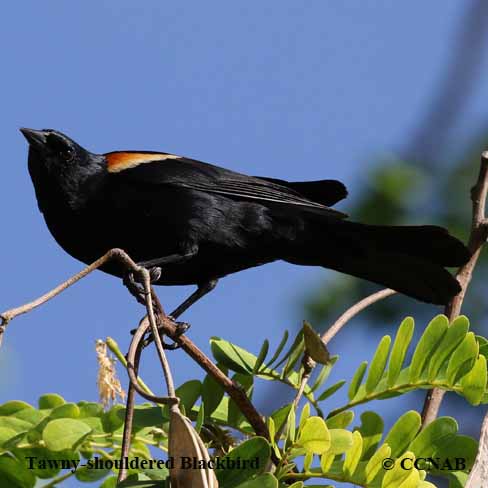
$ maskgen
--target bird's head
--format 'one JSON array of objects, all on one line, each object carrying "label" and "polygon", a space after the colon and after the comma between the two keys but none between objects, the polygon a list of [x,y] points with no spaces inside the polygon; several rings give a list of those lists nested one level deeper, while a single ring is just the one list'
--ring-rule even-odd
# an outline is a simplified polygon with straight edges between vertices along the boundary
[{"label": "bird's head", "polygon": [[[61,190],[65,197],[71,206],[76,205],[81,197],[87,192],[89,184],[98,176],[107,170],[104,156],[89,152],[63,133],[52,129],[37,130],[25,128],[21,128],[20,130],[29,143],[29,171],[37,192],[42,185],[44,191],[51,190]],[[80,193],[80,189],[85,190]]]}]

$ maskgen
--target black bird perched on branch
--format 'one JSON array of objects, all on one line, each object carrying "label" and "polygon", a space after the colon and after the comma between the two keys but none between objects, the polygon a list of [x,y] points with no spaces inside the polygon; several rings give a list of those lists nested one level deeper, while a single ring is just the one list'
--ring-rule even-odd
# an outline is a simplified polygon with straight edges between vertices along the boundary
[{"label": "black bird perched on branch", "polygon": [[[157,270],[153,274],[155,283],[162,285],[197,285],[197,290],[171,314],[176,317],[214,287],[220,277],[277,260],[301,265],[322,266],[380,284],[425,302],[443,305],[460,290],[458,282],[444,267],[463,265],[471,257],[465,246],[443,228],[434,226],[385,226],[356,223],[345,220],[346,214],[328,208],[347,196],[346,187],[339,181],[290,182],[266,177],[252,177],[188,158],[161,152],[139,151],[117,151],[104,154],[90,153],[68,137],[55,130],[20,129],[29,143],[29,171],[34,185],[39,207],[54,238],[66,252],[85,263],[91,263],[111,248],[122,248],[141,265]],[[101,269],[114,275],[124,277],[125,273],[117,263],[110,263]]]}]

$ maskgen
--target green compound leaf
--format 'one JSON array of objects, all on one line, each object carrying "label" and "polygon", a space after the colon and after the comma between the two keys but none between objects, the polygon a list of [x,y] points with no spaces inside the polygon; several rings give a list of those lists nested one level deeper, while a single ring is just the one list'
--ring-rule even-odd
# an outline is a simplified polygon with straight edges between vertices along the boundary
[{"label": "green compound leaf", "polygon": [[377,348],[372,360],[370,364],[368,376],[366,380],[365,387],[366,393],[369,393],[375,389],[383,375],[386,365],[390,346],[391,342],[391,337],[386,334],[381,340]]},{"label": "green compound leaf", "polygon": [[401,323],[397,332],[390,357],[387,379],[387,385],[390,387],[394,385],[402,369],[406,354],[414,332],[414,319],[411,317],[407,317]]},{"label": "green compound leaf", "polygon": [[249,374],[252,373],[257,357],[236,345],[217,337],[213,337],[210,341],[212,353],[217,361],[218,362],[224,365],[233,371],[245,374]]},{"label": "green compound leaf", "polygon": [[82,421],[73,419],[57,419],[49,422],[43,430],[42,436],[47,448],[53,451],[59,451],[67,449],[73,449],[91,432],[91,428]]},{"label": "green compound leaf", "polygon": [[438,315],[429,323],[420,339],[413,355],[409,374],[411,383],[414,383],[418,381],[424,369],[434,350],[441,340],[446,332],[449,324],[446,316],[442,315]]}]

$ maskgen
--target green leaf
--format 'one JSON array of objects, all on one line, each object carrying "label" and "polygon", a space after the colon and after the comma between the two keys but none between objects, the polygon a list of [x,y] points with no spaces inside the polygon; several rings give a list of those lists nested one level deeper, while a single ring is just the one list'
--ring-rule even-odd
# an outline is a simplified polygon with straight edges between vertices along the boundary
[{"label": "green leaf", "polygon": [[[231,426],[238,427],[241,421],[245,419],[240,409],[234,401],[233,399],[229,399],[228,421]],[[248,398],[252,397],[253,384],[254,378],[248,374],[244,374],[236,373],[232,378],[234,382],[240,384],[244,390]]]},{"label": "green leaf", "polygon": [[299,334],[299,339],[297,343],[292,346],[290,354],[283,369],[282,374],[282,378],[286,378],[292,371],[295,365],[298,361],[302,355],[305,349],[305,344],[303,334]]},{"label": "green leaf", "polygon": [[26,409],[34,409],[31,405],[25,402],[17,400],[10,401],[3,403],[0,407],[0,416],[8,416],[13,414],[21,410]]},{"label": "green leaf", "polygon": [[400,454],[404,453],[407,448],[417,434],[421,426],[421,418],[418,412],[411,410],[402,415],[392,427],[385,439],[384,442],[390,446],[391,450],[391,454],[393,458],[397,458]]},{"label": "green leaf", "polygon": [[210,341],[212,353],[217,361],[232,370],[239,373],[248,374],[252,373],[257,358],[254,355],[234,344],[217,337],[213,337]]},{"label": "green leaf", "polygon": [[331,437],[325,421],[319,417],[315,416],[307,419],[302,429],[301,429],[297,444],[305,449],[309,452],[321,454],[328,451],[331,445]]},{"label": "green leaf", "polygon": [[111,409],[104,413],[102,417],[102,424],[105,432],[109,433],[114,432],[122,426],[124,422],[124,418],[125,408],[121,405],[114,405]]},{"label": "green leaf", "polygon": [[381,439],[384,427],[384,423],[381,417],[374,412],[366,411],[361,414],[361,425],[358,429],[362,436],[363,440],[363,459],[366,460],[370,458],[374,453]]},{"label": "green leaf", "polygon": [[301,429],[303,426],[305,422],[310,416],[310,405],[308,402],[303,406],[299,421],[299,428]]},{"label": "green leaf", "polygon": [[[251,480],[246,481],[235,488],[278,488],[279,484],[277,479],[273,475],[269,473],[265,473]],[[224,487],[227,488],[227,486]]]},{"label": "green leaf", "polygon": [[[411,488],[412,486],[417,487],[420,480],[418,471],[416,469],[406,470],[401,465],[403,459],[413,459],[414,457],[413,453],[407,452],[400,457],[396,460],[394,467],[390,470],[386,472],[383,478],[381,486],[383,488]],[[415,484],[407,483],[405,485],[403,484],[407,479],[412,477],[412,473],[414,473],[414,478],[416,479]]]},{"label": "green leaf", "polygon": [[311,358],[316,362],[322,364],[327,364],[330,360],[330,355],[325,344],[309,323],[305,321],[303,325],[303,335],[305,343],[305,348]]},{"label": "green leaf", "polygon": [[348,397],[351,402],[356,395],[362,382],[365,373],[368,365],[368,361],[363,361],[358,368],[355,373],[351,381],[350,386],[348,392]]},{"label": "green leaf", "polygon": [[369,460],[365,468],[365,473],[366,483],[369,485],[376,477],[380,471],[383,467],[383,462],[386,458],[390,458],[391,454],[391,448],[387,444],[383,444],[374,454]]},{"label": "green leaf", "polygon": [[314,456],[313,452],[308,451],[305,454],[303,462],[303,468],[305,472],[306,472],[310,471]]},{"label": "green leaf", "polygon": [[350,410],[346,410],[335,415],[325,420],[326,424],[329,429],[343,429],[347,427],[353,421],[354,417],[354,412]]},{"label": "green leaf", "polygon": [[291,408],[290,408],[287,420],[286,437],[287,441],[290,443],[294,443],[296,438],[296,413],[294,405],[292,404]]},{"label": "green leaf", "polygon": [[285,423],[286,423],[291,409],[292,408],[292,404],[288,404],[281,407],[271,414],[271,417],[275,423],[276,431],[280,431]]},{"label": "green leaf", "polygon": [[50,415],[50,419],[65,418],[78,418],[80,414],[80,409],[76,404],[72,403],[66,403],[54,408],[53,409]]},{"label": "green leaf", "polygon": [[275,352],[271,358],[267,363],[267,367],[271,367],[273,363],[277,360],[284,347],[285,346],[289,336],[289,334],[287,330],[285,330],[282,338]]},{"label": "green leaf", "polygon": [[57,419],[49,422],[44,429],[42,436],[47,448],[53,451],[58,451],[75,448],[91,431],[90,427],[81,421],[73,419]]},{"label": "green leaf", "polygon": [[276,369],[286,361],[289,360],[290,357],[293,353],[298,347],[303,346],[302,348],[302,352],[303,352],[304,346],[303,336],[303,332],[301,329],[296,335],[293,341],[288,350],[274,367]]},{"label": "green leaf", "polygon": [[80,418],[89,417],[101,417],[104,412],[102,405],[98,403],[92,402],[78,402],[78,406],[80,411],[79,416]]},{"label": "green leaf", "polygon": [[444,337],[430,360],[428,372],[428,376],[431,381],[435,379],[442,366],[446,361],[447,359],[463,340],[468,332],[469,326],[469,320],[464,316],[458,316],[448,328]]},{"label": "green leaf", "polygon": [[401,323],[397,332],[390,357],[387,379],[387,385],[390,387],[394,385],[398,377],[403,366],[406,354],[414,332],[414,319],[411,317],[407,317]]},{"label": "green leaf", "polygon": [[256,374],[259,370],[264,361],[269,350],[269,342],[266,338],[265,340],[258,355],[253,369],[253,373]]},{"label": "green leaf", "polygon": [[487,382],[487,361],[485,356],[480,355],[476,361],[473,368],[461,379],[462,392],[466,399],[473,405],[479,405],[486,390]]},{"label": "green leaf", "polygon": [[456,458],[463,459],[466,465],[466,469],[471,469],[475,461],[478,450],[478,442],[474,439],[468,436],[462,435],[452,435],[444,438],[442,442],[437,445],[432,457],[438,457],[444,460],[448,459],[452,460]]},{"label": "green leaf", "polygon": [[34,488],[36,481],[35,476],[19,461],[7,455],[0,455],[0,479],[3,486],[10,488]]},{"label": "green leaf", "polygon": [[57,394],[46,394],[44,395],[43,395],[39,398],[38,403],[40,409],[51,409],[57,407],[66,403],[64,399],[64,398]]},{"label": "green leaf", "polygon": [[415,383],[418,381],[428,361],[431,357],[434,350],[440,342],[447,330],[449,322],[445,315],[438,315],[429,323],[421,337],[414,352],[409,370],[410,382]]},{"label": "green leaf", "polygon": [[329,449],[326,453],[326,455],[334,455],[342,454],[349,450],[353,445],[353,433],[347,430],[342,428],[338,429],[333,428],[329,430],[331,440],[331,444]]},{"label": "green leaf", "polygon": [[203,403],[199,406],[195,428],[196,431],[199,435],[204,422],[205,416],[205,407]]},{"label": "green leaf", "polygon": [[319,373],[316,378],[314,382],[310,387],[310,392],[316,391],[328,378],[332,369],[333,365],[337,362],[338,356],[337,355],[330,357],[330,360],[328,364],[322,366]]},{"label": "green leaf", "polygon": [[180,402],[184,407],[186,412],[190,412],[193,406],[201,395],[202,387],[202,383],[198,380],[191,380],[184,383],[179,387],[175,391],[177,397],[180,398]]},{"label": "green leaf", "polygon": [[[335,454],[333,453],[333,449],[331,448],[328,452],[321,455],[320,460],[320,468],[323,473],[327,473],[331,468],[332,465],[335,458]],[[352,444],[352,432],[351,434],[351,446]]]},{"label": "green leaf", "polygon": [[94,482],[99,480],[103,478],[108,475],[112,471],[109,469],[90,469],[85,466],[80,466],[75,473],[75,478],[82,482]]},{"label": "green leaf", "polygon": [[[134,409],[133,430],[136,432],[147,427],[160,426],[163,421],[163,412],[166,407],[154,406],[150,406],[150,404],[142,404],[140,405],[136,405]],[[113,416],[119,418],[123,423],[125,416],[125,408],[114,410]],[[114,419],[114,426],[118,426],[118,422]]]},{"label": "green leaf", "polygon": [[451,356],[448,364],[446,373],[447,381],[450,385],[453,385],[472,368],[478,354],[479,346],[476,340],[473,332],[469,332],[458,347],[454,351]]},{"label": "green leaf", "polygon": [[323,392],[321,393],[317,399],[317,403],[323,401],[331,396],[343,386],[346,382],[345,380],[342,380],[328,388]]},{"label": "green leaf", "polygon": [[350,449],[346,452],[343,467],[344,471],[348,477],[352,477],[359,463],[361,456],[362,452],[363,442],[361,435],[357,430],[352,435],[352,445]]},{"label": "green leaf", "polygon": [[[214,412],[220,403],[224,395],[224,390],[220,384],[210,375],[206,375],[206,376],[202,384],[202,401],[205,407],[205,414],[208,418]],[[227,375],[227,369],[217,364],[218,367]]]},{"label": "green leaf", "polygon": [[257,460],[250,467],[246,463],[246,467],[241,469],[216,469],[215,473],[218,479],[219,485],[228,488],[236,487],[244,483],[252,477],[263,472],[269,460],[271,451],[268,441],[261,437],[254,437],[245,441],[230,452],[227,456],[222,459],[224,466],[229,465],[233,462],[237,462],[237,460]]},{"label": "green leaf", "polygon": [[117,488],[117,478],[116,476],[112,476],[110,477],[105,479],[103,483],[100,486],[100,488]]},{"label": "green leaf", "polygon": [[368,376],[365,385],[366,393],[369,393],[375,389],[383,375],[386,365],[390,346],[391,342],[391,337],[386,334],[381,340],[377,348],[372,360],[370,364]]},{"label": "green leaf", "polygon": [[467,482],[469,476],[470,475],[461,471],[457,471],[455,472],[451,472],[448,474],[449,478],[449,488],[464,488]]},{"label": "green leaf", "polygon": [[[69,450],[65,450],[58,452],[54,452],[42,447],[23,448],[19,449],[12,449],[12,452],[26,468],[36,476],[42,479],[48,479],[55,476],[63,469],[72,469],[79,464],[80,457],[77,452]],[[35,459],[28,459],[30,458],[37,458]]]},{"label": "green leaf", "polygon": [[456,433],[458,429],[457,422],[451,417],[440,417],[435,420],[425,427],[411,443],[408,447],[408,450],[413,452],[417,458],[426,458],[432,456],[436,447],[444,442],[446,438]]}]

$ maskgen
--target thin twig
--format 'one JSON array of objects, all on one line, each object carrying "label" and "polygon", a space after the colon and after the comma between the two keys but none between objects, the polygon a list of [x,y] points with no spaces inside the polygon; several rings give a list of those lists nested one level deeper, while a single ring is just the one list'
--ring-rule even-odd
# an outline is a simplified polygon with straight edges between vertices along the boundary
[{"label": "thin twig", "polygon": [[[486,242],[488,235],[488,221],[485,215],[485,210],[488,191],[488,151],[484,151],[481,156],[480,169],[477,182],[471,191],[472,209],[472,221],[470,235],[467,247],[471,253],[471,259],[457,271],[456,277],[461,287],[461,291],[449,302],[445,309],[445,313],[451,323],[460,313],[467,289],[471,281],[473,272],[475,268],[483,246]],[[445,393],[445,391],[436,388],[427,392],[425,399],[422,414],[423,428],[436,419]]]},{"label": "thin twig", "polygon": [[366,308],[375,303],[396,293],[396,291],[391,289],[383,289],[366,297],[345,311],[322,336],[323,342],[327,345],[332,339],[353,317]]},{"label": "thin twig", "polygon": [[[135,392],[144,393],[142,396],[160,404],[170,404],[170,410],[177,410],[179,401],[175,394],[174,382],[166,356],[164,352],[162,341],[156,323],[154,314],[149,271],[143,268],[140,271],[145,292],[147,316],[149,324],[144,319],[140,324],[132,340],[127,360],[127,368],[130,378],[130,383],[126,406],[126,411],[121,452],[121,467],[118,477],[118,483],[122,482],[127,476],[127,471],[124,466],[123,460],[129,455],[133,421],[135,400]],[[142,350],[144,335],[150,326],[163,371],[167,387],[168,397],[156,397],[152,395],[148,395],[139,384],[138,379],[138,372],[140,356]]]}]

